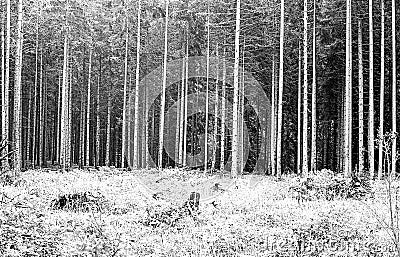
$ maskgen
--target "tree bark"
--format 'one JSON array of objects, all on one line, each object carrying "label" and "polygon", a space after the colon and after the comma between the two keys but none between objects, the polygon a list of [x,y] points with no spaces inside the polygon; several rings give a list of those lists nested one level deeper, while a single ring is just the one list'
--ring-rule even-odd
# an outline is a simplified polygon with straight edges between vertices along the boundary
[{"label": "tree bark", "polygon": [[[2,119],[3,123],[2,132],[2,137],[8,145],[9,143],[9,121],[10,117],[9,110],[10,106],[9,102],[9,98],[10,82],[9,84],[10,76],[10,48],[11,30],[10,26],[11,14],[11,4],[10,0],[6,0],[6,30],[5,53],[5,66],[4,85],[3,98]],[[6,169],[10,168],[8,158],[5,158],[2,165]],[[9,153],[9,146],[4,148],[3,156]]]},{"label": "tree bark", "polygon": [[301,106],[302,86],[301,75],[302,69],[301,64],[302,66],[301,49],[301,44],[299,41],[299,52],[298,63],[299,61],[298,68],[298,104],[297,117],[298,121],[297,126],[297,173],[301,173],[301,124]]},{"label": "tree bark", "polygon": [[14,176],[16,177],[22,169],[22,136],[21,132],[22,128],[22,105],[21,107],[22,99],[21,100],[22,92],[21,79],[22,71],[23,39],[22,25],[23,13],[23,9],[22,0],[18,0],[18,25],[17,32],[18,30],[17,40],[17,44],[15,64],[15,73],[14,96],[14,133],[15,137],[14,144],[15,142],[14,163]]},{"label": "tree bark", "polygon": [[127,147],[127,143],[128,143],[126,139],[127,135],[127,126],[128,122],[127,117],[127,110],[128,82],[128,57],[129,51],[128,53],[129,35],[129,24],[127,7],[126,5],[125,16],[125,24],[126,28],[125,35],[125,54],[124,77],[123,108],[123,112],[122,117],[123,115],[122,130],[122,138],[121,163],[121,167],[124,168],[127,161],[126,158]]},{"label": "tree bark", "polygon": [[359,154],[358,152],[359,158],[358,169],[361,175],[364,169],[364,102],[363,104],[364,98],[364,82],[363,69],[364,71],[363,64],[362,41],[362,34],[361,19],[359,19],[358,22],[358,58],[359,64],[358,62],[359,78],[359,95],[358,100],[359,100],[358,104],[359,130]]},{"label": "tree bark", "polygon": [[161,105],[160,116],[159,137],[158,161],[158,168],[162,170],[163,158],[164,136],[164,127],[165,113],[164,115],[165,109],[165,97],[166,93],[167,73],[168,49],[168,37],[169,5],[169,0],[166,0],[166,9],[165,22],[164,43],[164,54],[163,75],[162,94]]},{"label": "tree bark", "polygon": [[139,144],[139,90],[140,68],[140,50],[141,44],[140,46],[141,40],[141,21],[140,23],[141,17],[141,0],[138,0],[138,7],[137,12],[138,10],[137,19],[137,35],[136,58],[136,63],[135,86],[135,95],[134,118],[134,135],[133,158],[133,168],[138,168],[139,156],[139,150],[138,152]]},{"label": "tree bark", "polygon": [[304,51],[303,49],[304,59],[304,75],[303,82],[304,86],[303,107],[304,112],[303,115],[303,171],[302,169],[303,175],[308,176],[308,17],[307,0],[304,0],[304,32],[303,30],[304,36],[303,43]]},{"label": "tree bark", "polygon": [[207,165],[208,161],[208,138],[209,108],[209,77],[210,69],[209,65],[210,51],[210,18],[209,1],[207,1],[207,39],[206,68],[206,95],[205,116],[205,126],[204,147],[204,171],[206,174],[208,167]]},{"label": "tree bark", "polygon": [[234,71],[234,81],[233,88],[234,86],[233,107],[232,142],[232,158],[231,177],[236,178],[238,174],[238,106],[239,84],[239,57],[240,51],[239,53],[240,43],[239,41],[240,37],[240,14],[241,4],[240,0],[237,0],[236,5],[236,15],[235,38],[235,48]]},{"label": "tree bark", "polygon": [[385,17],[384,4],[384,0],[382,0],[381,3],[381,54],[380,87],[380,93],[379,126],[379,144],[378,167],[378,175],[377,177],[379,181],[382,177],[384,168],[383,165],[384,160],[383,146],[384,114],[384,106],[385,78],[385,24]]},{"label": "tree bark", "polygon": [[316,101],[317,93],[316,95],[317,83],[316,58],[316,0],[314,0],[313,3],[313,47],[313,69],[312,74],[313,78],[312,83],[312,97],[311,106],[312,110],[311,117],[311,166],[311,172],[314,173],[317,171],[317,150],[316,146],[317,138],[317,124]]},{"label": "tree bark", "polygon": [[[396,51],[396,0],[392,0],[392,22],[391,26],[392,34],[392,132],[396,134],[397,132],[397,76],[397,67],[396,58],[397,60]],[[396,170],[396,166],[397,144],[397,140],[396,136],[393,140],[392,145],[391,164],[392,162],[391,170],[391,174],[395,174]]]},{"label": "tree bark", "polygon": [[374,165],[375,161],[374,156],[374,87],[374,64],[373,48],[374,44],[373,35],[373,0],[369,0],[369,105],[368,128],[368,154],[369,166],[370,178],[373,179],[374,177]]},{"label": "tree bark", "polygon": [[88,79],[87,90],[87,94],[86,121],[86,161],[85,165],[88,166],[90,165],[90,115],[91,95],[91,83],[92,63],[92,49],[90,46],[89,53],[89,60]]},{"label": "tree bark", "polygon": [[279,72],[279,76],[278,99],[278,108],[277,131],[277,170],[276,175],[280,178],[282,174],[281,159],[282,127],[282,119],[283,113],[282,115],[283,102],[284,80],[284,43],[284,24],[285,26],[284,19],[284,0],[281,0],[281,9],[280,32],[280,51]]}]

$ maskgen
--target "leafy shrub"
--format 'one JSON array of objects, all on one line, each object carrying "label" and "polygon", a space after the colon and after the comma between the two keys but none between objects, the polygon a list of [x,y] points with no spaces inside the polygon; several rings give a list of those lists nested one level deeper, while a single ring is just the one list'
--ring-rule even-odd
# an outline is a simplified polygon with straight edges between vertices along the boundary
[{"label": "leafy shrub", "polygon": [[322,170],[313,175],[301,179],[297,179],[295,183],[289,189],[294,195],[294,196],[299,202],[305,200],[313,200],[322,199],[326,200],[343,199],[361,199],[371,194],[371,186],[367,177],[360,177],[354,174],[349,178],[345,177],[341,174],[335,174],[329,170]]},{"label": "leafy shrub", "polygon": [[95,196],[90,192],[81,192],[77,193],[62,195],[55,199],[51,202],[51,206],[53,209],[64,210],[71,210],[76,212],[80,211],[84,212],[95,211],[100,211],[102,208],[102,204],[103,196]]}]

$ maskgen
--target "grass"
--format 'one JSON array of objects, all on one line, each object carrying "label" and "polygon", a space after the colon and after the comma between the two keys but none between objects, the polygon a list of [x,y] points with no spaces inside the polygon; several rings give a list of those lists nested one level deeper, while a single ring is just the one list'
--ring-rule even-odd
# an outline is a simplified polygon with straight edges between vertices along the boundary
[{"label": "grass", "polygon": [[[148,197],[136,178],[138,173],[144,181],[152,182],[157,175],[152,174],[145,178],[143,173],[114,170],[73,170],[69,172],[51,171],[26,171],[13,186],[0,186],[0,256],[394,256],[394,247],[391,242],[385,222],[387,218],[384,185],[380,182],[373,185],[374,197],[357,200],[339,198],[329,201],[320,199],[298,202],[289,189],[300,182],[297,178],[288,176],[279,181],[270,177],[257,178],[256,186],[248,186],[252,177],[241,178],[213,201],[200,204],[200,213],[193,217],[189,215],[183,217],[173,226],[161,223],[156,227],[147,226],[142,222],[149,217],[149,210],[159,212],[180,205],[163,200]],[[94,195],[98,196],[100,209],[91,211],[78,211],[71,209],[51,209],[51,202],[59,196],[90,191]],[[171,181],[173,186],[167,188],[166,192],[178,187],[176,178],[172,178],[163,174],[163,185],[148,184],[161,191]],[[182,199],[191,188],[184,188]]]}]

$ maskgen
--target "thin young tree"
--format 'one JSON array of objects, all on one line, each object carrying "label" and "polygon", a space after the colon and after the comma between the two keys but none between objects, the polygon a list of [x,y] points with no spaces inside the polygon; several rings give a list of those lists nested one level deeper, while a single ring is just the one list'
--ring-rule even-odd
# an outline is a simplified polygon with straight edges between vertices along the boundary
[{"label": "thin young tree", "polygon": [[[392,0],[392,22],[391,26],[392,38],[392,132],[397,134],[397,128],[396,124],[397,120],[397,83],[397,65],[396,58],[397,60],[396,53],[396,0]],[[397,155],[396,151],[397,147],[397,138],[395,137],[392,142],[391,165],[392,163],[391,170],[391,174],[395,174],[396,170],[396,159]]]},{"label": "thin young tree", "polygon": [[239,85],[239,56],[240,40],[239,42],[240,36],[240,32],[241,0],[236,0],[236,10],[235,33],[235,45],[234,74],[233,73],[234,79],[233,85],[234,89],[233,102],[232,137],[232,156],[231,177],[236,178],[238,174],[238,115],[238,107]]},{"label": "thin young tree", "polygon": [[123,116],[122,129],[122,140],[121,163],[121,167],[123,168],[125,167],[127,150],[127,143],[128,143],[126,139],[127,135],[127,132],[130,133],[127,130],[128,121],[127,112],[127,107],[128,85],[128,57],[129,53],[128,49],[129,41],[129,26],[128,11],[127,2],[125,2],[125,51],[124,72],[124,81],[123,102],[123,111],[122,118]]},{"label": "thin young tree", "polygon": [[[64,169],[69,168],[70,163],[67,161],[66,157],[67,140],[69,139],[67,135],[68,121],[68,101],[67,101],[69,93],[68,72],[68,44],[69,44],[68,22],[66,22],[65,32],[64,39],[64,49],[63,72],[62,95],[62,99],[66,99],[62,102],[61,115],[61,137],[60,141],[61,145],[60,156],[60,164]],[[67,3],[67,14],[68,12],[68,1]]]},{"label": "thin young tree", "polygon": [[284,17],[284,0],[281,0],[281,7],[280,30],[280,50],[279,71],[279,75],[278,98],[278,104],[277,133],[277,171],[276,173],[277,177],[281,177],[282,173],[281,160],[282,129],[282,120],[283,112],[282,114],[283,103],[284,81],[284,28],[285,24]]},{"label": "thin young tree", "polygon": [[358,152],[359,158],[358,169],[361,175],[364,169],[364,77],[363,73],[364,69],[363,65],[362,40],[362,27],[361,18],[358,21],[358,60],[359,84],[358,107],[359,129],[359,154]]},{"label": "thin young tree", "polygon": [[15,72],[14,95],[14,133],[15,137],[14,142],[15,146],[14,153],[14,177],[21,171],[22,165],[22,128],[22,87],[21,83],[22,67],[23,43],[23,34],[22,30],[23,14],[23,7],[22,0],[18,0],[18,14],[17,37],[17,44],[15,64]]},{"label": "thin young tree", "polygon": [[164,135],[165,107],[165,101],[167,77],[167,72],[168,50],[168,37],[169,5],[169,0],[165,0],[165,6],[166,10],[165,21],[164,44],[163,76],[162,93],[161,104],[160,117],[159,138],[158,161],[158,168],[162,170],[163,158],[164,139]]},{"label": "thin young tree", "polygon": [[208,137],[209,109],[209,81],[210,65],[209,61],[210,57],[210,16],[209,1],[207,1],[207,37],[206,64],[206,91],[205,118],[205,126],[204,147],[204,172],[207,172],[208,152]]},{"label": "thin young tree", "polygon": [[225,170],[225,133],[226,113],[226,60],[225,62],[226,49],[224,45],[223,52],[223,65],[222,84],[222,88],[221,113],[221,140],[220,163],[221,161],[220,169],[221,171]]},{"label": "thin young tree", "polygon": [[301,82],[302,76],[302,69],[301,46],[301,42],[299,42],[298,61],[298,96],[297,117],[297,172],[301,173],[301,107],[302,103],[301,99],[302,93],[302,80]]},{"label": "thin young tree", "polygon": [[270,156],[271,170],[271,174],[274,175],[276,174],[276,129],[277,109],[276,105],[277,99],[277,89],[275,79],[276,78],[275,71],[275,53],[273,53],[272,58],[272,67],[271,86],[272,90],[271,95],[272,95],[271,104],[271,139],[270,141],[271,145]]},{"label": "thin young tree", "polygon": [[345,176],[349,176],[351,172],[351,163],[350,159],[351,151],[351,141],[350,137],[351,131],[351,96],[352,98],[351,89],[351,81],[352,77],[351,70],[351,26],[351,0],[347,0],[346,5],[346,71],[345,98],[344,121],[344,171]]},{"label": "thin young tree", "polygon": [[100,117],[100,85],[102,81],[102,57],[100,53],[99,60],[99,71],[97,87],[96,94],[96,149],[98,150],[94,151],[96,154],[95,162],[95,166],[99,166],[100,164]]},{"label": "thin young tree", "polygon": [[91,85],[92,65],[92,57],[93,51],[91,46],[90,45],[89,54],[89,63],[88,74],[87,93],[86,120],[86,160],[85,165],[88,166],[90,165],[90,115],[91,95]]},{"label": "thin young tree", "polygon": [[138,168],[139,156],[139,150],[138,152],[139,145],[138,140],[139,142],[139,89],[140,67],[140,47],[141,39],[140,41],[141,35],[141,0],[138,0],[137,19],[137,34],[136,57],[136,62],[135,85],[135,91],[134,114],[134,137],[133,142],[134,140],[133,147],[133,168],[137,169]]},{"label": "thin young tree", "polygon": [[311,111],[312,109],[311,116],[311,172],[315,173],[317,168],[317,158],[316,160],[317,153],[316,144],[317,138],[317,134],[316,99],[317,96],[316,91],[317,87],[316,54],[316,0],[314,0],[313,3],[313,41],[312,45],[313,51],[312,63],[313,61],[312,80],[312,88]]},{"label": "thin young tree", "polygon": [[375,161],[374,156],[374,65],[373,46],[374,48],[373,29],[373,0],[369,0],[369,105],[368,128],[368,157],[370,177],[372,180],[374,177],[374,165]]},{"label": "thin young tree", "polygon": [[304,0],[304,11],[303,9],[304,16],[303,20],[304,24],[303,37],[303,52],[304,64],[303,73],[304,71],[303,80],[304,93],[303,96],[303,111],[304,109],[303,118],[303,160],[302,171],[303,175],[308,175],[308,7],[307,0]]},{"label": "thin young tree", "polygon": [[[3,94],[2,111],[2,122],[3,120],[2,129],[2,138],[8,145],[9,141],[9,116],[10,118],[9,110],[10,106],[9,102],[9,98],[10,82],[9,84],[10,76],[10,51],[11,29],[10,25],[11,21],[11,4],[10,0],[6,0],[6,29],[5,52],[5,63],[4,86]],[[4,158],[3,162],[2,167],[9,168],[9,163],[8,158]],[[8,146],[4,148],[3,156],[7,156],[9,150]]]},{"label": "thin young tree", "polygon": [[383,129],[384,123],[384,104],[385,82],[385,28],[385,13],[384,0],[381,0],[381,54],[380,58],[381,58],[380,82],[380,86],[379,115],[379,144],[378,167],[378,174],[377,178],[380,180],[383,174],[383,163],[384,159],[383,152],[383,141],[384,127]]}]

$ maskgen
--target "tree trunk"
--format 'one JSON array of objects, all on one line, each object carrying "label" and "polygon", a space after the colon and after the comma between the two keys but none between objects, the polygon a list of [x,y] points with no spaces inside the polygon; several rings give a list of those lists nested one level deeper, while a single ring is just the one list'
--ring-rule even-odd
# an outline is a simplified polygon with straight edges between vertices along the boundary
[{"label": "tree trunk", "polygon": [[282,115],[283,117],[282,110],[283,102],[284,80],[284,43],[284,24],[285,26],[284,19],[284,0],[281,0],[281,9],[280,32],[280,51],[279,72],[279,76],[278,99],[278,104],[277,133],[277,170],[276,175],[280,178],[282,174],[281,159],[281,152],[282,130]]},{"label": "tree trunk", "polygon": [[344,124],[345,130],[344,137],[344,172],[345,176],[349,176],[351,173],[351,161],[350,157],[351,153],[351,135],[352,131],[351,122],[351,115],[352,109],[351,100],[352,96],[351,92],[352,88],[351,84],[352,76],[351,59],[352,61],[351,54],[351,0],[347,0],[346,23],[346,83],[345,87],[346,91],[345,96],[345,116],[344,114],[345,120]]},{"label": "tree trunk", "polygon": [[275,79],[276,77],[275,72],[276,74],[275,67],[276,67],[275,62],[275,55],[273,52],[272,61],[272,67],[271,86],[272,90],[271,95],[272,95],[271,104],[271,147],[270,155],[271,154],[270,158],[271,168],[271,175],[276,175],[276,141],[276,135],[277,109],[276,105],[277,99],[277,89]]},{"label": "tree trunk", "polygon": [[359,95],[358,100],[359,100],[358,104],[359,130],[359,165],[358,169],[360,173],[361,175],[364,169],[364,102],[363,104],[364,96],[364,82],[363,69],[364,71],[363,64],[362,41],[362,34],[361,19],[359,19],[358,22],[358,58],[359,64],[358,68],[359,72]]},{"label": "tree trunk", "polygon": [[65,35],[64,44],[64,55],[63,74],[62,97],[63,101],[62,102],[61,114],[62,112],[61,119],[61,141],[60,160],[60,164],[64,169],[69,168],[69,164],[66,159],[66,144],[68,139],[67,135],[68,117],[68,100],[67,102],[69,89],[68,78],[67,71],[68,73],[68,35],[69,34]]},{"label": "tree trunk", "polygon": [[22,91],[21,80],[22,70],[23,40],[22,23],[23,15],[23,11],[22,0],[18,0],[18,27],[17,44],[15,64],[15,73],[14,96],[14,131],[15,137],[14,144],[15,142],[14,163],[14,176],[17,176],[21,170],[22,166],[22,139],[21,141],[22,136],[21,132],[22,128],[22,105],[21,107],[22,99]]},{"label": "tree trunk", "polygon": [[[392,34],[392,132],[397,134],[397,124],[396,126],[397,118],[397,67],[396,58],[397,60],[396,53],[396,0],[392,0],[392,28],[391,26]],[[395,174],[396,170],[396,166],[397,144],[397,140],[396,136],[393,140],[392,147],[391,161],[392,165],[391,170],[391,174]]]},{"label": "tree trunk", "polygon": [[239,86],[239,57],[240,51],[239,53],[240,43],[239,41],[240,37],[240,14],[241,4],[240,0],[237,0],[236,5],[236,16],[235,39],[235,47],[234,76],[234,81],[233,88],[234,86],[233,107],[232,142],[232,158],[231,177],[236,178],[238,174],[238,108]]},{"label": "tree trunk", "polygon": [[313,47],[313,69],[312,74],[313,78],[312,83],[312,96],[311,107],[312,111],[311,116],[311,173],[315,173],[317,169],[317,151],[316,147],[317,135],[317,129],[316,98],[317,96],[316,91],[317,85],[316,62],[316,0],[314,0],[313,5]]},{"label": "tree trunk", "polygon": [[111,142],[111,113],[112,109],[111,100],[111,89],[110,87],[108,91],[107,102],[107,124],[106,141],[105,164],[106,166],[110,166],[110,160]]},{"label": "tree trunk", "polygon": [[138,0],[138,7],[137,12],[138,10],[137,19],[137,35],[136,58],[136,63],[135,86],[135,90],[134,123],[134,131],[133,162],[133,166],[134,168],[138,168],[139,156],[139,150],[138,152],[139,144],[138,145],[139,137],[139,90],[140,68],[140,50],[141,44],[140,46],[141,40],[141,21],[140,23],[141,17],[141,0]]},{"label": "tree trunk", "polygon": [[380,93],[379,126],[379,144],[378,167],[378,180],[382,179],[383,171],[384,167],[383,166],[384,159],[383,146],[384,114],[384,106],[385,78],[385,51],[385,19],[384,4],[384,0],[382,0],[381,5],[381,54],[380,89]]},{"label": "tree trunk", "polygon": [[369,105],[368,128],[368,154],[370,178],[373,179],[374,177],[374,165],[375,161],[374,156],[374,87],[373,89],[374,83],[374,65],[373,46],[374,42],[373,37],[373,0],[369,0]]},{"label": "tree trunk", "polygon": [[169,0],[166,0],[166,9],[165,22],[164,43],[164,54],[163,75],[162,94],[161,105],[160,116],[159,137],[158,161],[158,168],[162,170],[163,158],[164,136],[164,127],[165,113],[164,115],[165,109],[165,97],[166,93],[167,73],[168,49],[168,32],[169,10]]},{"label": "tree trunk", "polygon": [[307,0],[304,0],[304,36],[303,43],[304,51],[303,49],[304,59],[304,76],[303,80],[304,87],[303,110],[304,110],[303,117],[303,171],[303,175],[308,176],[308,59],[308,25]]},{"label": "tree trunk", "polygon": [[125,15],[125,24],[126,28],[125,35],[125,58],[124,73],[124,77],[123,108],[123,113],[122,134],[122,140],[121,163],[121,167],[123,168],[125,167],[126,159],[127,143],[128,143],[126,139],[127,135],[127,123],[128,125],[127,116],[127,106],[128,84],[127,86],[128,80],[128,56],[129,32],[128,15],[127,8],[126,6]]},{"label": "tree trunk", "polygon": [[[217,153],[216,154],[217,150],[218,132],[218,111],[219,93],[219,61],[216,66],[216,75],[215,90],[214,119],[213,143],[213,147],[212,166],[212,170],[214,171],[216,167]],[[217,43],[216,50],[216,55],[218,60],[219,60],[218,45]]]},{"label": "tree trunk", "polygon": [[188,72],[189,44],[189,24],[187,28],[186,35],[187,35],[186,40],[186,46],[185,67],[185,87],[184,108],[184,115],[183,140],[182,145],[183,143],[183,152],[182,161],[184,168],[187,164],[187,127],[188,115],[187,111],[188,107],[188,89],[189,83],[188,76]]},{"label": "tree trunk", "polygon": [[[9,143],[9,121],[10,117],[9,110],[10,106],[9,102],[10,78],[10,48],[11,30],[10,26],[11,14],[11,4],[10,0],[6,0],[6,31],[5,54],[5,66],[4,85],[3,98],[2,119],[3,123],[2,132],[2,137],[8,145]],[[10,168],[9,167],[9,163],[8,158],[4,158],[2,166],[6,169]],[[4,148],[3,156],[9,153],[9,147]]]},{"label": "tree trunk", "polygon": [[39,92],[39,126],[38,130],[39,128],[38,134],[39,132],[38,145],[38,165],[41,169],[43,166],[43,129],[43,125],[44,117],[43,119],[44,113],[44,106],[43,108],[44,103],[43,99],[44,99],[44,86],[43,82],[44,76],[43,68],[44,70],[43,59],[43,47],[41,44],[40,59],[40,71]]},{"label": "tree trunk", "polygon": [[206,173],[208,168],[207,164],[208,160],[208,138],[209,108],[209,77],[210,69],[209,65],[210,51],[210,18],[209,1],[207,1],[207,37],[206,64],[206,95],[205,116],[205,126],[204,147],[204,172]]},{"label": "tree trunk", "polygon": [[96,154],[96,160],[95,165],[96,167],[100,165],[100,85],[102,81],[102,58],[100,53],[99,62],[99,74],[97,88],[97,97],[96,101],[97,105],[96,114],[96,150],[94,151]]},{"label": "tree trunk", "polygon": [[301,174],[301,101],[302,89],[301,74],[302,70],[301,67],[302,63],[301,52],[301,44],[299,41],[299,54],[298,75],[298,104],[297,117],[298,121],[297,126],[297,172]]},{"label": "tree trunk", "polygon": [[92,48],[90,48],[89,51],[89,62],[88,77],[87,94],[86,121],[86,161],[85,165],[88,166],[90,165],[90,115],[91,95],[91,83],[92,63]]},{"label": "tree trunk", "polygon": [[221,152],[220,163],[221,161],[220,169],[221,171],[225,171],[225,139],[226,135],[225,134],[226,114],[226,63],[225,59],[226,53],[226,49],[224,45],[223,56],[223,64],[222,85],[222,91],[221,110],[222,114],[221,115],[221,148]]}]

